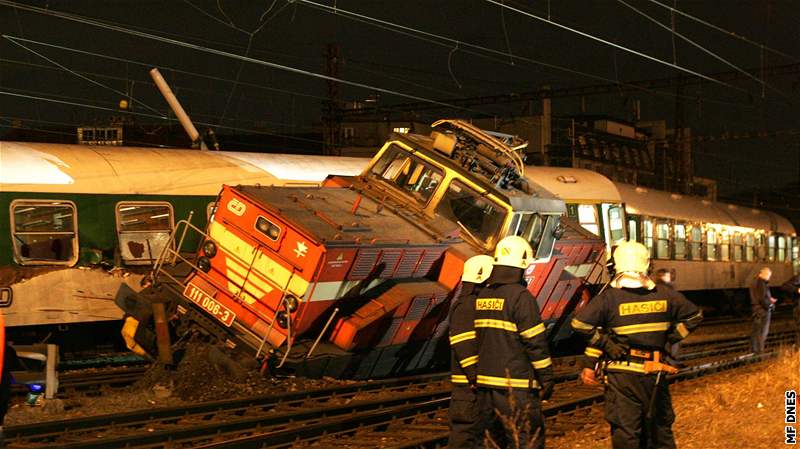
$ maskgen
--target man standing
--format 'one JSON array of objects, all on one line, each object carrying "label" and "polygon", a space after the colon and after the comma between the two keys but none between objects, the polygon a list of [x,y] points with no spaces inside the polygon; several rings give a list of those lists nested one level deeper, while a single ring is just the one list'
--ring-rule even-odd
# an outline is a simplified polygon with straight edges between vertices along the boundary
[{"label": "man standing", "polygon": [[771,269],[767,267],[763,267],[751,285],[749,289],[753,318],[753,324],[751,338],[752,353],[762,353],[765,347],[770,325],[771,315],[776,299],[772,297],[768,283],[772,274]]},{"label": "man standing", "polygon": [[677,372],[675,368],[662,362],[662,348],[669,342],[676,342],[686,337],[702,320],[702,314],[697,307],[673,289],[655,285],[646,275],[649,265],[649,251],[643,244],[628,241],[620,244],[614,254],[617,272],[608,289],[596,297],[577,313],[571,324],[575,331],[589,338],[589,345],[586,350],[581,377],[586,384],[596,384],[594,366],[601,365],[605,370],[605,416],[611,427],[613,449],[641,449],[653,447],[661,449],[675,449],[675,444],[671,427],[674,417],[668,385],[665,378],[666,374]]},{"label": "man standing", "polygon": [[476,430],[478,414],[476,395],[476,365],[478,360],[476,338],[474,326],[474,304],[477,291],[488,278],[492,271],[493,258],[486,255],[478,255],[467,260],[464,265],[460,293],[451,306],[449,318],[449,339],[451,347],[451,376],[452,390],[449,411],[451,431],[448,443],[448,448],[467,449],[477,448],[482,439]]},{"label": "man standing", "polygon": [[[493,434],[493,438],[500,447],[544,448],[544,423],[540,401],[549,399],[553,392],[554,382],[552,363],[549,353],[544,324],[541,320],[536,300],[527,289],[523,277],[534,253],[526,240],[517,236],[509,236],[500,241],[495,250],[494,267],[486,287],[482,289],[475,300],[475,327],[478,351],[477,373],[478,399],[480,414],[478,430],[482,436],[487,429],[496,428],[498,414],[506,418],[505,434]],[[512,443],[508,437],[516,439]]]}]

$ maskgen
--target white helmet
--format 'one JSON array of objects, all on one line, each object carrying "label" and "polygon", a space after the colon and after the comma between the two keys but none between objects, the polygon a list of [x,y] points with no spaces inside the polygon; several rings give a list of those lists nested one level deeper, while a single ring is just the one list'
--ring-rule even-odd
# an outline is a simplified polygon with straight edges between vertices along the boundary
[{"label": "white helmet", "polygon": [[462,282],[467,282],[479,284],[485,281],[491,273],[493,266],[493,257],[486,255],[478,255],[470,258],[464,263],[462,276],[461,278]]},{"label": "white helmet", "polygon": [[650,252],[643,244],[633,241],[624,241],[619,244],[613,254],[616,272],[619,273],[630,272],[642,274],[646,274],[650,263]]},{"label": "white helmet", "polygon": [[530,245],[524,238],[517,236],[507,236],[500,241],[495,248],[494,261],[494,265],[510,266],[523,269],[527,269],[533,259],[533,251]]}]

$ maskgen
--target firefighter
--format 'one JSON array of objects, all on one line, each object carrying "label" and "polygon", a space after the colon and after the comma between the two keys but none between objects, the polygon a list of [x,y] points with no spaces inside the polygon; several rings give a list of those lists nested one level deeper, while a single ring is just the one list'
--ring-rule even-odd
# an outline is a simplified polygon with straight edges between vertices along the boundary
[{"label": "firefighter", "polygon": [[[478,353],[477,372],[477,392],[480,415],[478,427],[479,435],[483,436],[488,429],[496,443],[501,447],[511,446],[544,448],[544,424],[540,400],[550,399],[554,386],[553,368],[549,353],[544,324],[541,320],[536,300],[527,289],[524,280],[524,273],[532,258],[533,251],[526,240],[517,236],[509,236],[500,241],[495,250],[494,267],[486,286],[480,291],[475,300],[475,327]],[[501,421],[506,421],[505,432],[497,431]],[[518,441],[508,441],[512,434]],[[513,428],[507,423],[513,421]],[[508,419],[499,420],[500,416]]]},{"label": "firefighter", "polygon": [[769,330],[772,311],[777,300],[771,294],[768,284],[772,274],[771,268],[763,267],[752,283],[749,290],[753,320],[753,324],[751,336],[752,353],[760,353],[764,350]]},{"label": "firefighter", "polygon": [[589,338],[589,345],[586,349],[581,378],[586,384],[597,384],[596,368],[602,368],[605,375],[605,417],[611,427],[613,449],[662,448],[676,448],[671,426],[674,421],[671,399],[665,374],[677,372],[676,368],[662,362],[662,350],[668,342],[676,342],[686,337],[702,320],[702,312],[682,295],[673,289],[655,285],[646,275],[649,265],[649,252],[645,246],[636,242],[622,242],[614,253],[617,272],[608,288],[577,313],[571,324],[574,330]]},{"label": "firefighter", "polygon": [[474,301],[477,293],[492,272],[493,257],[486,255],[479,255],[470,258],[464,264],[460,294],[451,306],[449,318],[449,337],[451,348],[451,377],[452,389],[449,413],[451,431],[448,444],[449,448],[476,448],[481,439],[476,430],[478,411],[475,391],[476,387],[476,364],[478,359],[474,323]]}]

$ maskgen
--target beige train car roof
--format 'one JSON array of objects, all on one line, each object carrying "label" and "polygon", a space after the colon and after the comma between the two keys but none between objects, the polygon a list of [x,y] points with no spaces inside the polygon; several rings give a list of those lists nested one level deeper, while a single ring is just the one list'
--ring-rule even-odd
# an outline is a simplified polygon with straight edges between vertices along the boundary
[{"label": "beige train car roof", "polygon": [[525,166],[525,174],[528,179],[542,186],[564,201],[571,203],[599,203],[604,202],[621,203],[621,197],[614,183],[604,176],[596,172],[584,169],[556,167]]},{"label": "beige train car roof", "polygon": [[739,226],[751,228],[769,230],[791,235],[795,234],[794,228],[787,219],[777,214],[767,211],[706,200],[615,182],[617,188],[626,206],[627,213],[691,221]]},{"label": "beige train car roof", "polygon": [[357,158],[258,153],[225,152],[169,149],[95,146],[10,142],[0,142],[0,191],[117,194],[205,195],[212,196],[218,194],[222,184],[309,185],[318,183],[330,174],[347,176],[360,174],[369,159]]}]

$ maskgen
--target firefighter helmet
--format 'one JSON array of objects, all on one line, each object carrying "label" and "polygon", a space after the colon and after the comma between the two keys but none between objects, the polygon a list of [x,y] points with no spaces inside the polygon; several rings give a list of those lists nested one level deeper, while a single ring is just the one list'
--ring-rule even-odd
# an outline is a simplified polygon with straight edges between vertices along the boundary
[{"label": "firefighter helmet", "polygon": [[626,241],[619,244],[613,254],[616,272],[619,273],[630,272],[642,274],[646,274],[650,263],[650,257],[649,250],[643,244],[633,241]]},{"label": "firefighter helmet", "polygon": [[494,259],[490,256],[486,255],[478,255],[470,258],[464,263],[463,272],[461,278],[462,282],[467,282],[479,284],[485,281],[491,273]]},{"label": "firefighter helmet", "polygon": [[533,258],[533,251],[530,245],[524,238],[517,236],[507,236],[500,241],[495,248],[494,265],[509,266],[524,269],[528,268]]}]

